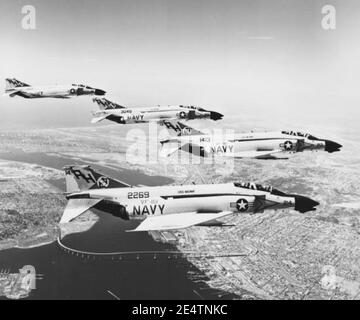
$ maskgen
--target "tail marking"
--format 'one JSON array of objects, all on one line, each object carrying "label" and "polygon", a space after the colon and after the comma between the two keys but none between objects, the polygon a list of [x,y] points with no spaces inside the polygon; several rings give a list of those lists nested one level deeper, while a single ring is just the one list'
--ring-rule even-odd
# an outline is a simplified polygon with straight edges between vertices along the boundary
[{"label": "tail marking", "polygon": [[109,177],[95,170],[87,165],[76,165],[72,166],[68,166],[64,168],[66,177],[66,191],[69,193],[75,192],[92,189],[109,188],[116,188],[129,187],[131,186],[120,181]]},{"label": "tail marking", "polygon": [[111,101],[106,99],[107,98],[95,98],[97,97],[93,98],[93,102],[97,103],[99,107],[101,110],[114,109],[121,109],[125,108],[125,107],[115,103]]},{"label": "tail marking", "polygon": [[165,120],[161,123],[164,125],[169,129],[170,129],[178,133],[178,136],[194,135],[199,134],[203,134],[203,133],[197,130],[185,125],[179,121],[175,122]]},{"label": "tail marking", "polygon": [[6,85],[6,90],[13,89],[19,87],[29,87],[30,85],[20,81],[14,78],[7,78],[5,79]]}]

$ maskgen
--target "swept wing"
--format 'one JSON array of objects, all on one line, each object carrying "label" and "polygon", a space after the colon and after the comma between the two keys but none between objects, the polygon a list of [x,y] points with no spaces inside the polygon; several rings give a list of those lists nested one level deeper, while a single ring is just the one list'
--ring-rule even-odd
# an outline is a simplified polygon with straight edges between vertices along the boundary
[{"label": "swept wing", "polygon": [[231,211],[223,211],[218,213],[208,213],[188,212],[155,216],[146,218],[137,228],[133,230],[128,230],[132,232],[143,231],[169,230],[186,228],[207,222],[227,216],[235,213]]}]

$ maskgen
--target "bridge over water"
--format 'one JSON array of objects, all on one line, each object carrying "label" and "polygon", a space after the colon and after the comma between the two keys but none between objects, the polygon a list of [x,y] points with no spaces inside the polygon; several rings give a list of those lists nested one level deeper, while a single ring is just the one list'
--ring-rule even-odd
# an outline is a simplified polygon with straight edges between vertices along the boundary
[{"label": "bridge over water", "polygon": [[187,251],[132,251],[110,252],[92,252],[79,250],[71,248],[62,243],[60,237],[57,238],[57,243],[60,249],[68,254],[82,258],[87,259],[103,259],[116,261],[120,261],[146,259],[166,259],[191,258],[206,258],[208,259],[226,257],[234,257],[247,256],[253,254],[252,250],[249,250],[249,252],[241,252],[219,253],[209,252]]}]

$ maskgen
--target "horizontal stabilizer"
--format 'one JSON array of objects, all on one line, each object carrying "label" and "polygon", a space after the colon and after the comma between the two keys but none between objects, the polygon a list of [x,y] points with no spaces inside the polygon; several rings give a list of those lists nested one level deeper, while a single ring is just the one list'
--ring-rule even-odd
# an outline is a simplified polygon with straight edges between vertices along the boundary
[{"label": "horizontal stabilizer", "polygon": [[101,199],[70,199],[68,202],[67,207],[66,205],[62,218],[61,216],[60,224],[65,223],[67,223],[71,221],[85,212],[103,200]]},{"label": "horizontal stabilizer", "polygon": [[167,230],[180,229],[189,227],[207,222],[224,217],[234,213],[231,211],[225,211],[217,213],[202,213],[192,212],[171,214],[148,217],[135,229],[130,231],[146,231]]},{"label": "horizontal stabilizer", "polygon": [[18,91],[13,91],[9,93],[8,94],[9,97],[22,96],[20,97],[26,98],[30,98],[30,95],[20,90],[16,90]]},{"label": "horizontal stabilizer", "polygon": [[174,146],[172,147],[163,147],[160,151],[159,153],[160,157],[169,157],[173,154],[181,149],[181,145],[180,147],[178,146]]},{"label": "horizontal stabilizer", "polygon": [[105,115],[101,116],[92,118],[91,122],[92,124],[97,123],[107,118],[108,116],[109,115]]},{"label": "horizontal stabilizer", "polygon": [[13,91],[7,95],[11,96],[9,97],[13,97],[19,94],[20,93],[22,92],[19,90],[17,91]]}]

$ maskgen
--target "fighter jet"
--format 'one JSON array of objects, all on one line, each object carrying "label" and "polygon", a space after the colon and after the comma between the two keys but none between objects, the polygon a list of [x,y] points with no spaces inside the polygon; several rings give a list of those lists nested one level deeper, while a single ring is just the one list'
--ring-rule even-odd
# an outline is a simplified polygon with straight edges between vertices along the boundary
[{"label": "fighter jet", "polygon": [[209,111],[199,107],[179,105],[171,106],[144,107],[128,108],[110,101],[105,98],[100,99],[94,97],[93,101],[98,104],[100,110],[93,111],[94,118],[92,119],[91,123],[96,123],[106,119],[122,124],[141,123],[153,121],[156,122],[165,119],[182,119],[186,120],[195,119],[208,118],[214,120],[214,121],[222,119],[223,115],[217,112]]},{"label": "fighter jet", "polygon": [[74,96],[87,95],[98,95],[100,96],[105,95],[106,92],[102,90],[79,84],[65,85],[41,86],[32,86],[18,80],[14,78],[12,79],[8,78],[4,80],[6,81],[5,95],[9,95],[11,97],[20,96],[24,98],[61,98],[66,99]]},{"label": "fighter jet", "polygon": [[211,134],[205,134],[182,123],[163,120],[160,124],[175,132],[177,136],[166,139],[160,141],[162,145],[161,156],[167,157],[176,152],[182,150],[196,155],[202,157],[217,156],[239,158],[274,159],[285,159],[284,154],[299,152],[306,150],[323,150],[332,153],[340,150],[342,145],[330,140],[317,138],[311,134],[287,130],[271,132],[259,132],[237,133],[231,136]]},{"label": "fighter jet", "polygon": [[143,220],[136,228],[129,231],[148,231],[180,229],[200,225],[219,225],[218,219],[237,214],[249,214],[260,213],[268,209],[273,210],[291,208],[302,213],[316,210],[318,202],[302,195],[288,194],[272,187],[253,183],[232,183],[191,185],[180,185],[148,187],[147,186],[133,187],[125,183],[102,174],[98,172],[89,166],[74,165],[65,167],[66,183],[66,196],[68,203],[59,224],[70,222],[88,210],[94,207],[108,211],[113,215],[125,220],[138,219]]}]

